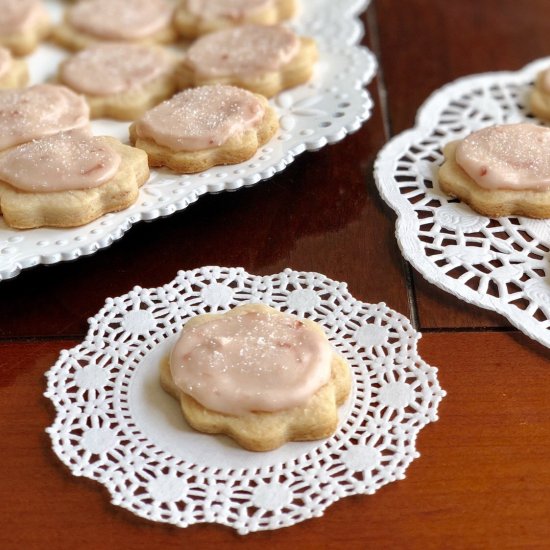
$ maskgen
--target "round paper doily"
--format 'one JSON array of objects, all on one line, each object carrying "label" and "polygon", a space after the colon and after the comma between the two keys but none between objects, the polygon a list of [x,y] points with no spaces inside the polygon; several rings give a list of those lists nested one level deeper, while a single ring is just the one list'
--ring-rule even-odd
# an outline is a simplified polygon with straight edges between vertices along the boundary
[{"label": "round paper doily", "polygon": [[[320,274],[288,271],[271,276],[253,276],[238,268],[207,267],[178,274],[173,281],[157,289],[135,288],[124,296],[107,300],[105,307],[89,321],[90,331],[81,345],[61,353],[58,361],[47,374],[48,384],[46,395],[54,404],[57,414],[54,424],[48,429],[55,452],[74,474],[97,480],[109,490],[113,503],[151,520],[171,523],[182,527],[205,521],[229,526],[241,533],[289,526],[312,517],[321,516],[328,505],[345,496],[364,493],[371,494],[385,484],[404,478],[407,466],[419,456],[415,449],[416,435],[427,423],[437,420],[437,405],[445,394],[437,380],[436,369],[425,364],[416,352],[419,336],[406,318],[381,304],[366,304],[353,299],[344,283],[335,282]],[[352,368],[353,386],[349,400],[340,410],[341,422],[333,438],[312,442],[292,442],[272,452],[256,453],[243,450],[226,437],[196,433],[185,424],[178,402],[159,388],[159,363],[167,355],[182,324],[192,315],[225,310],[245,302],[258,302],[314,320],[323,326],[334,348],[347,359]]]},{"label": "round paper doily", "polygon": [[443,162],[442,146],[450,141],[464,137],[473,131],[495,124],[525,121],[533,118],[527,108],[527,98],[536,74],[550,65],[550,58],[536,61],[518,72],[489,73],[462,78],[435,92],[419,110],[415,127],[395,137],[380,152],[375,165],[375,177],[382,196],[398,215],[396,235],[404,256],[425,278],[439,287],[470,303],[498,312],[526,334],[550,347],[550,293],[548,255],[550,248],[550,221],[514,217],[491,219],[480,215],[456,199],[452,199],[440,190],[436,176],[437,167]]},{"label": "round paper doily", "polygon": [[[136,203],[124,211],[109,214],[84,226],[71,229],[42,228],[20,231],[9,228],[0,215],[0,281],[18,275],[22,269],[41,264],[50,264],[94,253],[119,238],[137,222],[170,215],[185,208],[204,194],[232,190],[253,185],[281,171],[305,150],[313,151],[341,140],[348,134],[357,130],[371,116],[372,100],[364,88],[376,74],[376,59],[368,49],[357,45],[363,34],[363,27],[358,15],[368,6],[368,0],[310,0],[303,2],[299,16],[291,23],[298,34],[314,37],[318,43],[320,58],[313,77],[309,83],[281,93],[270,101],[280,116],[280,130],[270,142],[260,149],[251,160],[235,165],[214,167],[199,174],[182,176],[165,169],[154,169],[150,179],[142,188]],[[55,76],[59,62],[68,54],[51,44],[44,44],[28,59],[33,83],[43,82]],[[128,143],[128,124],[102,119],[92,122],[95,135],[111,135]],[[48,0],[46,4],[56,19],[60,18],[66,2]]]}]

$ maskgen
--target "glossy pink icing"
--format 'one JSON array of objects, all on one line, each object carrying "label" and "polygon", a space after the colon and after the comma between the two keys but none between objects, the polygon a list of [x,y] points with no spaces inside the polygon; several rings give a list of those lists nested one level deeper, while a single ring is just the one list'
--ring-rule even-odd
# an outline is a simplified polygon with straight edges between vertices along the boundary
[{"label": "glossy pink icing", "polygon": [[121,157],[99,137],[93,137],[82,131],[72,131],[38,139],[18,146],[0,154],[0,179],[8,183],[19,190],[30,192],[50,192],[94,188],[110,180],[120,167]]},{"label": "glossy pink icing", "polygon": [[66,87],[48,84],[42,84],[17,90],[0,90],[0,150],[44,136],[72,129],[88,127],[89,123],[89,108],[83,97],[76,94]]},{"label": "glossy pink icing", "polygon": [[239,27],[214,32],[203,36],[193,43],[187,52],[184,63],[198,74],[207,77],[218,77],[234,75],[248,75],[278,70],[292,59],[298,53],[300,45],[299,39],[293,31],[282,26],[243,25]]},{"label": "glossy pink icing", "polygon": [[136,90],[169,71],[171,66],[170,58],[162,49],[139,44],[102,43],[92,46],[76,54],[63,63],[60,70],[60,80],[78,92],[96,96],[111,95]]},{"label": "glossy pink icing", "polygon": [[273,0],[187,0],[186,4],[186,8],[189,13],[203,20],[220,19],[229,19],[236,22],[242,20],[250,14],[267,8],[273,4]]},{"label": "glossy pink icing", "polygon": [[220,146],[230,137],[258,125],[265,113],[263,105],[255,95],[245,90],[231,86],[213,85],[185,90],[147,112],[136,124],[137,135],[142,138],[151,139],[160,145],[167,147],[173,151],[196,151]]},{"label": "glossy pink icing", "polygon": [[38,20],[42,18],[46,18],[47,14],[42,4],[39,0],[0,0],[0,35],[9,35],[26,30]]},{"label": "glossy pink icing", "polygon": [[134,40],[146,38],[170,26],[174,9],[174,5],[164,0],[81,0],[68,10],[68,21],[72,26],[93,36],[109,40]]},{"label": "glossy pink icing", "polygon": [[521,123],[489,127],[473,133],[458,144],[456,151],[456,163],[479,185],[487,189],[550,189],[550,129],[527,123]]},{"label": "glossy pink icing", "polygon": [[331,370],[332,350],[324,334],[311,328],[292,315],[257,312],[246,312],[238,315],[224,316],[184,330],[173,349],[171,357],[171,372],[174,383],[180,390],[194,398],[206,408],[230,415],[240,415],[256,411],[274,412],[302,405],[321,387],[330,380]]},{"label": "glossy pink icing", "polygon": [[7,48],[0,47],[0,78],[6,75],[10,70],[12,66],[13,60],[10,50],[6,49]]}]

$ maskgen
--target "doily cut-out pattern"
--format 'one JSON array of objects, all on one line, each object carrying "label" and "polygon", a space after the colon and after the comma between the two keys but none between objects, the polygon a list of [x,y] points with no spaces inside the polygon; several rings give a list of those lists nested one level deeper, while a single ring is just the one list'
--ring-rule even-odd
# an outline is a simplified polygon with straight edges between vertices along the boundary
[{"label": "doily cut-out pattern", "polygon": [[450,141],[464,137],[473,131],[495,124],[532,120],[540,123],[529,112],[527,99],[537,72],[550,65],[550,58],[536,61],[518,72],[489,73],[462,78],[435,92],[419,110],[415,127],[399,135],[388,143],[379,154],[375,166],[375,176],[381,195],[397,214],[396,235],[404,256],[428,281],[468,302],[499,313],[530,337],[550,347],[550,290],[549,277],[550,221],[514,217],[491,219],[480,215],[456,199],[451,199],[440,190],[436,176],[437,168],[443,163],[442,146]]},{"label": "doily cut-out pattern", "polygon": [[[279,114],[281,127],[277,135],[248,161],[237,165],[214,167],[200,174],[181,176],[164,169],[152,170],[152,177],[142,189],[137,202],[125,211],[109,214],[80,228],[68,229],[43,228],[21,231],[10,229],[0,216],[0,281],[18,275],[22,269],[41,264],[49,264],[73,259],[93,253],[120,238],[136,222],[170,215],[185,208],[206,193],[214,193],[253,185],[281,171],[301,152],[318,150],[326,145],[340,141],[348,134],[357,130],[371,116],[372,100],[364,88],[376,74],[376,61],[374,55],[366,48],[357,45],[363,35],[363,27],[358,15],[368,6],[368,0],[313,0],[302,3],[301,13],[292,25],[299,34],[313,36],[319,44],[320,59],[311,82],[280,94],[270,101]],[[67,54],[54,46],[45,44],[28,59],[33,82],[42,82],[54,76],[58,64]],[[99,120],[92,123],[94,133],[114,136],[123,141],[128,142],[128,124],[109,120]],[[60,1],[51,0],[46,4],[59,19],[62,13]]]},{"label": "doily cut-out pattern", "polygon": [[[97,480],[109,490],[113,502],[142,517],[184,527],[194,523],[209,522],[230,526],[240,533],[285,527],[322,514],[331,503],[348,495],[371,494],[388,482],[403,479],[408,465],[419,456],[415,448],[417,434],[427,423],[437,420],[438,405],[445,393],[437,382],[436,369],[427,365],[417,354],[418,335],[406,318],[381,304],[366,304],[352,298],[345,284],[333,281],[320,274],[288,271],[271,276],[253,276],[238,268],[207,267],[181,273],[171,282],[157,289],[135,288],[126,295],[108,300],[101,311],[89,320],[90,328],[85,340],[74,349],[62,351],[56,364],[47,372],[48,386],[46,395],[53,403],[58,415],[48,430],[55,452],[74,474]],[[248,302],[258,302],[314,320],[323,326],[334,348],[349,361],[354,384],[350,398],[340,411],[340,424],[334,436],[322,441],[289,443],[276,450],[264,453],[245,452],[227,437],[196,433],[186,425],[177,402],[159,387],[159,364],[167,355],[181,327],[190,316],[227,309]]]}]

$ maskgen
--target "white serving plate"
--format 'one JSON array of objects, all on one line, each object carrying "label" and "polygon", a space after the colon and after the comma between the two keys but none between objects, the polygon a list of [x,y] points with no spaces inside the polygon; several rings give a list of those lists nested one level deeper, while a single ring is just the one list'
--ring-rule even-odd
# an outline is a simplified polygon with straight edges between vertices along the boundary
[{"label": "white serving plate", "polygon": [[[299,154],[307,150],[312,151],[341,140],[349,133],[355,131],[369,118],[372,106],[371,98],[364,88],[376,74],[376,59],[369,50],[357,45],[363,34],[363,27],[358,15],[368,6],[368,0],[310,0],[302,3],[301,11],[292,26],[299,34],[313,36],[318,42],[320,57],[313,79],[309,83],[281,93],[270,101],[280,115],[280,130],[272,140],[258,151],[251,160],[237,165],[216,167],[199,174],[182,176],[165,169],[154,169],[150,179],[143,187],[136,203],[124,211],[107,215],[82,227],[71,229],[42,228],[29,230],[9,229],[0,216],[0,280],[15,277],[21,270],[40,264],[51,264],[91,254],[120,238],[137,222],[170,215],[185,208],[205,193],[214,193],[253,185],[283,170]],[[44,82],[55,75],[58,63],[68,54],[51,44],[44,44],[28,58],[33,83]],[[93,130],[98,135],[111,135],[128,143],[128,124],[104,119],[92,122]],[[46,3],[55,19],[61,18],[63,2],[52,0]]]}]

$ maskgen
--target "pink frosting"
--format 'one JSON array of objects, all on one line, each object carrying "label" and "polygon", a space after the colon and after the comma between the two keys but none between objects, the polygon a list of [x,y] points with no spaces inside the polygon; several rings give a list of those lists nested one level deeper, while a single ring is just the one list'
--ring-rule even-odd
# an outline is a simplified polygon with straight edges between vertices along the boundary
[{"label": "pink frosting", "polygon": [[89,126],[89,107],[82,96],[77,95],[66,87],[48,84],[41,84],[27,88],[18,90],[0,90],[0,150],[40,137],[76,128],[83,128]]},{"label": "pink frosting", "polygon": [[50,192],[93,188],[107,182],[117,173],[121,160],[120,155],[108,146],[102,138],[93,137],[82,131],[72,131],[38,139],[18,146],[0,154],[0,179],[7,182],[21,191],[34,192]]},{"label": "pink frosting", "polygon": [[0,78],[6,75],[10,70],[12,66],[13,60],[10,50],[6,49],[7,48],[0,47]]},{"label": "pink frosting", "polygon": [[174,6],[165,0],[80,0],[75,6],[69,9],[68,20],[72,26],[89,34],[103,39],[114,40],[133,40],[146,38],[168,27],[171,23]]},{"label": "pink frosting", "polygon": [[302,405],[321,387],[330,380],[331,370],[332,350],[324,334],[311,328],[292,315],[257,312],[245,312],[237,315],[227,315],[183,330],[171,354],[171,372],[174,383],[180,390],[194,398],[206,408],[230,415],[240,415],[256,411],[274,412]]},{"label": "pink frosting", "polygon": [[63,82],[78,92],[96,96],[112,95],[138,89],[167,72],[172,65],[167,54],[161,49],[139,44],[101,43],[90,47],[76,54],[61,65],[60,77]]},{"label": "pink frosting", "polygon": [[0,35],[9,35],[26,30],[35,23],[38,19],[47,17],[47,13],[39,0],[0,0]]},{"label": "pink frosting", "polygon": [[300,45],[299,39],[293,31],[282,26],[243,25],[243,26],[222,30],[205,35],[194,42],[187,52],[185,63],[198,74],[208,77],[219,77],[235,75],[246,75],[278,70],[292,59],[298,53]]},{"label": "pink frosting", "polygon": [[203,20],[220,19],[229,19],[233,21],[240,21],[250,14],[264,9],[273,4],[273,0],[187,0],[186,4],[186,8],[189,13]]},{"label": "pink frosting", "polygon": [[456,150],[456,161],[462,168],[478,185],[487,189],[530,189],[543,190],[550,189],[550,129],[526,123],[521,123],[489,127],[475,132],[460,142]]},{"label": "pink frosting", "polygon": [[263,105],[255,95],[245,90],[231,86],[213,85],[185,90],[147,112],[136,124],[137,135],[142,138],[151,139],[161,146],[167,147],[173,151],[196,151],[220,146],[230,137],[258,125],[265,113]]}]

